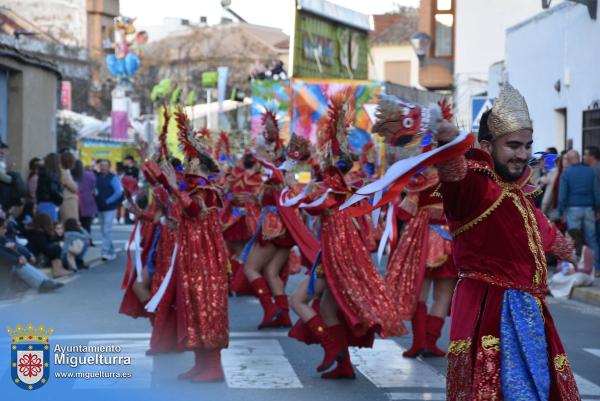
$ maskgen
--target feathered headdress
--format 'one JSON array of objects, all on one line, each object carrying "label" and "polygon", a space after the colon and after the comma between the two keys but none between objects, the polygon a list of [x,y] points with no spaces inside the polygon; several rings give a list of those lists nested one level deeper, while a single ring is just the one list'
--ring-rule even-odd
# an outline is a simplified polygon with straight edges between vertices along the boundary
[{"label": "feathered headdress", "polygon": [[287,146],[285,162],[278,168],[281,170],[285,170],[289,171],[293,169],[298,162],[303,162],[308,161],[311,155],[311,144],[309,140],[296,134],[292,134],[291,138]]},{"label": "feathered headdress", "polygon": [[[214,156],[218,161],[223,162],[229,160],[231,155],[231,150],[228,136],[223,130],[219,134],[219,139],[215,147],[215,151]],[[222,159],[224,155],[225,160]]]},{"label": "feathered headdress", "polygon": [[211,157],[211,135],[208,129],[204,128],[199,131],[194,131],[188,117],[182,109],[179,109],[174,113],[177,124],[179,141],[181,150],[188,159],[194,159],[199,158],[202,153],[207,157]]},{"label": "feathered headdress", "polygon": [[[436,104],[432,104],[428,107],[424,107],[410,103],[395,96],[380,94],[376,115],[377,120],[373,127],[373,131],[384,137],[385,141],[393,146],[402,146],[419,145],[425,136],[434,132],[437,128],[437,121],[442,118],[442,109]],[[441,107],[446,107],[446,114],[448,114],[447,105]]]},{"label": "feathered headdress", "polygon": [[449,122],[451,122],[451,121],[453,117],[452,107],[446,98],[442,98],[442,99],[437,102],[437,103],[441,110],[441,114],[443,119]]},{"label": "feathered headdress", "polygon": [[280,136],[280,131],[277,117],[275,111],[271,109],[266,109],[262,115],[261,122],[263,126],[263,137],[268,143],[275,144],[275,149],[277,150],[283,146]]},{"label": "feathered headdress", "polygon": [[334,165],[342,154],[349,154],[347,141],[348,129],[352,124],[354,120],[354,113],[352,97],[348,91],[341,91],[330,97],[326,119],[322,121],[320,131],[318,137],[318,150],[322,165]]},{"label": "feathered headdress", "polygon": [[163,123],[161,131],[158,137],[159,144],[158,155],[158,160],[164,160],[168,159],[168,153],[167,141],[166,143],[167,138],[168,128],[170,120],[170,116],[167,105],[163,105]]},{"label": "feathered headdress", "polygon": [[293,134],[288,144],[287,149],[287,158],[291,159],[297,162],[306,161],[310,158],[311,154],[311,146],[310,142],[307,138],[300,136],[296,134]]}]

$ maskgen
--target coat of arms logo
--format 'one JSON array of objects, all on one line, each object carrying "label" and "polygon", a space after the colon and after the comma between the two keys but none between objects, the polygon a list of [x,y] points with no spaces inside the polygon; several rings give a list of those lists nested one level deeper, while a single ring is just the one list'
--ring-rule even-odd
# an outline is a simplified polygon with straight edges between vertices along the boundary
[{"label": "coat of arms logo", "polygon": [[46,384],[50,375],[50,346],[48,340],[49,336],[53,334],[54,330],[41,325],[36,328],[31,323],[26,326],[17,325],[14,329],[9,326],[8,333],[12,338],[11,345],[11,374],[13,382],[22,389],[29,390],[34,390],[39,388]]}]

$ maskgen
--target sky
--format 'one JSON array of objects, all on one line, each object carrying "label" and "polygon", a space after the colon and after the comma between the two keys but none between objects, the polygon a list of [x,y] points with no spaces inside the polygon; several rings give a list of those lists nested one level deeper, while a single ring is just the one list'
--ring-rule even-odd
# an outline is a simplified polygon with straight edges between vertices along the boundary
[{"label": "sky", "polygon": [[[207,16],[209,24],[217,23],[223,14],[220,0],[120,0],[121,14],[132,17],[137,17],[136,26],[160,25],[165,17],[175,17],[184,18],[198,22],[201,16]],[[294,0],[231,0],[230,8],[250,23],[281,28],[288,35],[291,31]],[[329,0],[333,2],[366,14],[381,14],[393,10],[399,5],[418,7],[420,0]]]}]

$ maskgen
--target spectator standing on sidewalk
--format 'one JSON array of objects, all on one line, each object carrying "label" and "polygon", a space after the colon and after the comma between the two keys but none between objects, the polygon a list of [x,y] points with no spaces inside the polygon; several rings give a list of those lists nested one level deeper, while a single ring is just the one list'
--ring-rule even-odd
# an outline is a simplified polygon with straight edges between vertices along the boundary
[{"label": "spectator standing on sidewalk", "polygon": [[[600,148],[596,146],[587,146],[584,152],[584,163],[593,169],[598,183],[600,186]],[[599,248],[600,250],[600,220],[596,220],[596,231]],[[596,268],[595,275],[596,277],[600,277],[600,271]]]},{"label": "spectator standing on sidewalk", "polygon": [[61,163],[61,183],[63,187],[63,201],[60,207],[60,221],[64,224],[65,221],[72,218],[79,219],[78,191],[78,187],[72,176],[71,171],[75,163],[75,157],[71,152],[67,150],[60,155]]},{"label": "spectator standing on sidewalk", "polygon": [[568,230],[583,230],[585,241],[592,249],[595,257],[596,272],[599,270],[600,250],[598,244],[596,233],[596,221],[598,216],[600,216],[600,185],[591,167],[582,164],[579,153],[574,150],[570,150],[566,155],[570,165],[562,174],[560,178],[559,197],[559,213],[563,220],[566,219],[567,227]]},{"label": "spectator standing on sidewalk", "polygon": [[97,209],[95,197],[96,187],[96,175],[91,168],[84,168],[81,160],[77,160],[72,171],[73,178],[77,182],[79,189],[79,209],[80,213],[79,217],[82,227],[90,234],[93,220],[97,213]]},{"label": "spectator standing on sidewalk", "polygon": [[44,159],[43,165],[39,170],[38,184],[36,189],[37,207],[38,213],[43,213],[49,215],[53,223],[58,221],[58,207],[62,204],[63,198],[63,190],[60,181],[61,174],[60,167],[60,156],[56,153],[49,153]]},{"label": "spectator standing on sidewalk", "polygon": [[39,170],[42,164],[41,158],[35,157],[29,161],[29,170],[27,182],[28,194],[28,201],[30,201],[34,204],[36,204],[36,193],[38,182]]},{"label": "spectator standing on sidewalk", "polygon": [[[136,165],[135,160],[131,155],[127,155],[123,161],[123,174],[133,178],[137,181],[139,181],[139,169]],[[131,225],[134,221],[130,218],[130,214],[126,207],[123,210],[124,218],[124,222]]]},{"label": "spectator standing on sidewalk", "polygon": [[111,171],[111,165],[109,160],[103,160],[100,164],[100,171],[96,178],[96,201],[103,240],[101,254],[103,260],[112,260],[116,258],[116,253],[112,241],[112,229],[113,221],[116,215],[116,211],[120,204],[123,192],[120,181],[118,176]]}]

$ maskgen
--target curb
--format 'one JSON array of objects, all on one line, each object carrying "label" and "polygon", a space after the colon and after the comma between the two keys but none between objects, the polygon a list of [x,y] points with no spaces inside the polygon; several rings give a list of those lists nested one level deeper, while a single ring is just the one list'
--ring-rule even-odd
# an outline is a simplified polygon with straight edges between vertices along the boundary
[{"label": "curb", "polygon": [[600,289],[593,287],[577,287],[573,289],[571,300],[572,299],[577,300],[591,305],[600,306]]}]

